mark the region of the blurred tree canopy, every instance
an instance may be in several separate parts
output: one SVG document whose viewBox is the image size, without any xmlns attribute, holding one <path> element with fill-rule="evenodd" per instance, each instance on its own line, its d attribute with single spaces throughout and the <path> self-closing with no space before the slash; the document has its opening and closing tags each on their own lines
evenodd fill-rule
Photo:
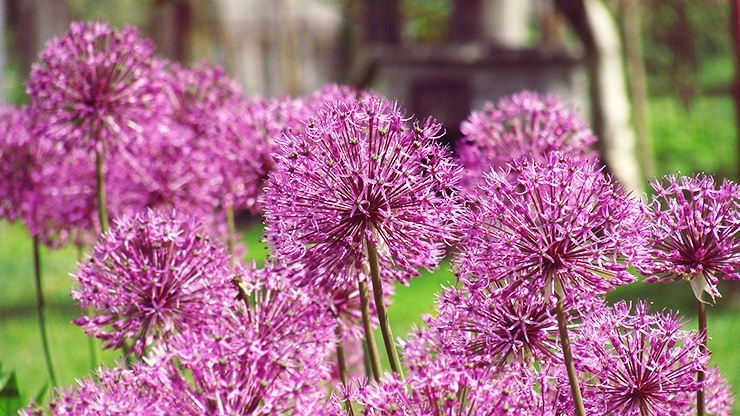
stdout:
<svg viewBox="0 0 740 416">
<path fill-rule="evenodd" d="M 685 106 L 689 107 L 694 97 L 701 93 L 729 94 L 733 76 L 732 47 L 730 28 L 730 7 L 728 2 L 714 1 L 671 0 L 651 0 L 643 2 L 643 24 L 645 61 L 650 95 L 678 94 Z"/>
</svg>

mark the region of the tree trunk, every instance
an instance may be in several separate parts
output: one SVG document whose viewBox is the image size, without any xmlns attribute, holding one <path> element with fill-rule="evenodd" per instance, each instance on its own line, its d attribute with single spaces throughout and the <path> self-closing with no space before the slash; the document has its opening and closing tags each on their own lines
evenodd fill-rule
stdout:
<svg viewBox="0 0 740 416">
<path fill-rule="evenodd" d="M 639 0 L 622 0 L 622 11 L 623 15 L 621 20 L 623 33 L 626 65 L 629 81 L 629 93 L 632 105 L 632 120 L 635 130 L 637 147 L 639 155 L 640 166 L 646 178 L 651 178 L 655 176 L 651 139 L 648 129 L 647 116 L 647 90 L 642 45 L 642 34 L 640 17 L 641 7 Z"/>
<path fill-rule="evenodd" d="M 643 189 L 643 182 L 637 157 L 635 135 L 630 124 L 630 103 L 628 98 L 623 66 L 621 45 L 617 27 L 608 9 L 601 0 L 556 0 L 556 5 L 562 10 L 583 43 L 586 54 L 587 68 L 589 74 L 593 132 L 600 138 L 600 147 L 602 159 L 610 171 L 626 188 L 640 194 Z"/>
</svg>

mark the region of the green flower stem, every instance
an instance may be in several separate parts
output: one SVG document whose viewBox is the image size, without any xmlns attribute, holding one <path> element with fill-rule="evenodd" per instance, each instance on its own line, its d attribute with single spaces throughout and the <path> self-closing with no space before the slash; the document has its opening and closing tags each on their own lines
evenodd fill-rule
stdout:
<svg viewBox="0 0 740 416">
<path fill-rule="evenodd" d="M 97 347 L 95 337 L 89 336 L 87 337 L 90 359 L 90 367 L 92 372 L 97 369 L 100 363 L 99 348 Z M 78 249 L 77 258 L 79 264 L 82 261 L 83 253 L 83 248 L 81 244 L 76 245 Z M 92 307 L 88 307 L 86 311 L 86 315 L 91 317 L 96 313 Z"/>
<path fill-rule="evenodd" d="M 340 377 L 342 384 L 347 385 L 347 372 L 343 341 L 340 325 L 337 325 L 336 330 L 337 340 L 337 344 L 336 349 L 338 369 Z"/>
<path fill-rule="evenodd" d="M 359 281 L 359 293 L 360 297 L 362 318 L 365 337 L 368 359 L 372 375 L 375 381 L 379 381 L 381 372 L 380 371 L 381 367 L 373 330 L 370 320 L 370 316 L 368 292 L 366 281 Z"/>
<path fill-rule="evenodd" d="M 700 352 L 704 354 L 708 352 L 707 345 L 707 339 L 708 335 L 707 330 L 706 308 L 704 303 L 701 298 L 701 293 L 700 297 L 697 301 L 698 325 L 699 332 L 702 339 L 700 347 Z M 704 388 L 697 390 L 697 416 L 705 416 L 705 409 Z M 705 379 L 705 372 L 701 370 L 697 372 L 697 382 L 703 383 Z"/>
<path fill-rule="evenodd" d="M 403 381 L 404 377 L 398 353 L 394 342 L 390 324 L 388 318 L 387 310 L 385 305 L 379 269 L 378 254 L 374 245 L 369 240 L 367 243 L 368 259 L 370 270 L 371 279 L 373 286 L 374 299 L 380 327 L 389 361 L 390 365 L 392 371 L 398 374 L 400 380 Z"/>
<path fill-rule="evenodd" d="M 98 150 L 96 153 L 96 176 L 97 192 L 98 206 L 99 220 L 101 228 L 101 233 L 106 233 L 109 227 L 106 198 L 106 191 L 104 173 L 104 150 Z"/>
<path fill-rule="evenodd" d="M 556 293 L 556 310 L 560 340 L 568 377 L 570 383 L 573 400 L 577 416 L 586 416 L 585 409 L 576 371 L 573 362 L 573 358 L 571 350 L 567 327 L 567 322 L 564 310 L 562 297 Z"/>
<path fill-rule="evenodd" d="M 228 229 L 228 247 L 229 253 L 232 257 L 232 266 L 234 263 L 234 257 L 233 259 L 235 245 L 236 235 L 235 216 L 234 211 L 233 204 L 228 204 L 225 208 L 227 231 Z"/>
<path fill-rule="evenodd" d="M 345 386 L 347 386 L 347 371 L 344 347 L 342 333 L 341 328 L 338 324 L 336 328 L 337 341 L 336 352 L 337 358 L 338 370 L 341 382 Z M 349 415 L 354 415 L 351 401 L 347 399 L 344 404 Z"/>
<path fill-rule="evenodd" d="M 57 382 L 50 352 L 49 341 L 45 317 L 45 306 L 42 287 L 41 276 L 41 263 L 40 258 L 38 236 L 33 236 L 33 253 L 34 275 L 36 290 L 36 295 L 38 318 L 43 350 L 50 381 L 52 387 L 57 387 Z"/>
</svg>

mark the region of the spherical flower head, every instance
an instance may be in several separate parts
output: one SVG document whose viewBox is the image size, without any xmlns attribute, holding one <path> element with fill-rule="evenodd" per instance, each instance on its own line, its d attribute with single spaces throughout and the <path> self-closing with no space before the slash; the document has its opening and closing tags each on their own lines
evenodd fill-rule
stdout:
<svg viewBox="0 0 740 416">
<path fill-rule="evenodd" d="M 637 264 L 640 271 L 648 276 L 643 282 L 665 282 L 681 280 L 688 280 L 697 299 L 701 299 L 702 293 L 707 292 L 713 299 L 720 295 L 716 286 L 719 279 L 740 280 L 740 230 L 740 187 L 729 180 L 723 180 L 722 184 L 717 184 L 712 176 L 700 174 L 689 177 L 673 174 L 650 183 L 656 193 L 646 213 L 650 221 L 650 233 L 646 255 Z"/>
<path fill-rule="evenodd" d="M 175 119 L 194 130 L 196 134 L 212 144 L 217 138 L 219 121 L 216 116 L 221 108 L 236 104 L 244 99 L 241 89 L 236 81 L 232 79 L 219 67 L 212 67 L 205 63 L 202 63 L 194 69 L 184 68 L 176 64 L 171 64 L 169 68 L 172 78 L 169 88 L 172 94 L 174 115 Z"/>
<path fill-rule="evenodd" d="M 603 307 L 585 315 L 572 344 L 577 367 L 594 375 L 594 379 L 589 384 L 589 388 L 593 387 L 605 404 L 607 414 L 634 415 L 689 415 L 688 406 L 695 396 L 691 394 L 703 386 L 695 380 L 696 372 L 705 369 L 709 357 L 707 352 L 702 352 L 701 337 L 697 332 L 682 330 L 684 322 L 675 314 L 667 312 L 648 314 L 649 304 L 642 302 L 638 303 L 632 313 L 630 304 L 619 302 L 612 308 Z"/>
<path fill-rule="evenodd" d="M 33 170 L 36 166 L 36 161 L 31 143 L 30 124 L 26 109 L 22 109 L 4 105 L 0 110 L 0 217 L 12 222 L 21 217 L 28 208 L 29 193 L 34 188 L 32 174 Z"/>
<path fill-rule="evenodd" d="M 87 153 L 79 149 L 61 152 L 49 145 L 47 139 L 32 135 L 32 122 L 28 107 L 17 108 L 5 107 L 0 112 L 0 216 L 12 221 L 20 218 L 40 243 L 56 248 L 71 241 L 77 244 L 84 244 L 93 241 L 97 226 L 97 209 L 95 196 L 94 164 Z"/>
<path fill-rule="evenodd" d="M 66 152 L 39 150 L 36 167 L 34 169 L 34 189 L 28 196 L 29 209 L 23 219 L 32 234 L 38 238 L 40 242 L 52 247 L 57 247 L 70 243 L 80 245 L 93 244 L 99 232 L 98 213 L 95 178 L 95 164 L 84 149 L 71 149 Z M 116 210 L 115 204 L 111 204 L 111 212 Z"/>
<path fill-rule="evenodd" d="M 506 284 L 508 291 L 533 294 L 544 293 L 547 300 L 554 294 L 575 306 L 610 290 L 616 285 L 622 285 L 635 280 L 628 271 L 626 262 L 638 252 L 643 239 L 639 203 L 628 194 L 621 185 L 602 173 L 595 163 L 553 151 L 542 163 L 523 158 L 509 165 L 507 169 L 488 173 L 468 215 L 461 225 L 463 237 L 455 266 L 461 277 L 474 287 L 494 287 Z"/>
<path fill-rule="evenodd" d="M 249 302 L 218 321 L 213 321 L 192 331 L 178 333 L 165 346 L 158 345 L 148 360 L 160 376 L 160 388 L 173 396 L 187 408 L 197 409 L 187 414 L 244 414 L 257 415 L 288 414 L 311 415 L 320 412 L 326 393 L 323 389 L 324 382 L 330 378 L 329 369 L 324 360 L 334 340 L 334 327 L 320 304 L 293 285 L 289 285 L 288 269 L 272 265 L 262 269 L 243 268 L 239 271 L 238 280 L 242 293 L 240 302 Z"/>
<path fill-rule="evenodd" d="M 240 101 L 234 105 L 221 107 L 217 113 L 219 136 L 216 140 L 217 145 L 209 147 L 209 151 L 218 162 L 222 183 L 213 189 L 218 192 L 218 197 L 223 205 L 232 206 L 236 211 L 247 210 L 253 213 L 261 213 L 261 207 L 258 201 L 262 193 L 269 174 L 274 168 L 275 163 L 272 154 L 279 151 L 276 139 L 287 131 L 300 131 L 300 120 L 308 116 L 307 110 L 300 101 L 286 95 L 274 98 L 254 97 Z"/>
<path fill-rule="evenodd" d="M 268 239 L 273 245 L 278 257 L 303 264 L 307 270 L 305 283 L 343 287 L 367 274 L 367 248 L 370 243 L 378 253 L 382 279 L 405 282 L 418 273 L 417 267 L 435 268 L 444 253 L 444 241 L 452 236 L 451 221 L 456 214 L 455 188 L 460 177 L 460 169 L 451 161 L 448 150 L 436 141 L 441 126 L 430 119 L 407 126 L 398 105 L 379 99 L 360 101 L 349 99 L 331 104 L 308 123 L 305 133 L 283 135 L 282 154 L 276 155 L 276 166 L 265 192 L 264 205 Z"/>
<path fill-rule="evenodd" d="M 733 397 L 732 387 L 721 373 L 718 367 L 710 367 L 705 373 L 705 378 L 703 391 L 705 392 L 704 398 L 705 402 L 705 411 L 707 415 L 718 416 L 729 416 L 733 414 L 734 395 Z M 685 401 L 692 404 L 685 414 L 696 414 L 696 404 L 695 395 L 687 391 Z"/>
<path fill-rule="evenodd" d="M 441 347 L 446 353 L 459 356 L 468 363 L 490 367 L 502 368 L 505 364 L 514 362 L 531 364 L 535 361 L 562 361 L 556 353 L 558 349 L 557 338 L 557 322 L 550 312 L 551 307 L 535 297 L 527 298 L 511 297 L 500 292 L 471 294 L 450 287 L 439 296 L 438 317 L 432 321 L 439 334 Z"/>
<path fill-rule="evenodd" d="M 162 65 L 153 60 L 154 47 L 152 42 L 141 38 L 136 29 L 129 27 L 115 31 L 105 21 L 91 22 L 72 23 L 68 33 L 49 42 L 41 54 L 41 62 L 33 67 L 27 86 L 31 109 L 35 119 L 36 134 L 47 137 L 67 148 L 102 149 L 103 144 L 113 145 L 133 141 L 141 132 L 144 121 L 167 112 L 158 75 Z"/>
<path fill-rule="evenodd" d="M 480 369 L 463 371 L 455 369 L 437 368 L 434 372 L 427 374 L 411 374 L 402 382 L 393 375 L 384 377 L 380 383 L 368 383 L 366 379 L 352 379 L 347 386 L 341 386 L 334 391 L 332 398 L 335 414 L 392 415 L 452 416 L 461 415 L 507 415 L 524 416 L 536 414 L 551 414 L 553 406 L 549 403 L 544 403 L 542 398 L 545 394 L 540 389 L 535 378 L 517 371 L 503 372 L 494 372 Z M 343 407 L 349 401 L 361 413 L 349 413 Z"/>
<path fill-rule="evenodd" d="M 179 218 L 174 211 L 162 212 L 148 210 L 132 217 L 121 219 L 95 245 L 90 259 L 82 264 L 73 277 L 81 286 L 71 293 L 83 310 L 91 307 L 95 313 L 91 316 L 84 316 L 74 321 L 89 334 L 107 342 L 105 348 L 119 348 L 127 338 L 132 340 L 130 352 L 140 357 L 147 347 L 176 333 L 189 330 L 211 320 L 218 320 L 232 304 L 237 294 L 232 282 L 233 275 L 225 249 L 213 243 L 198 222 Z"/>
<path fill-rule="evenodd" d="M 469 191 L 476 192 L 475 185 L 483 179 L 483 174 L 491 169 L 498 169 L 522 156 L 527 156 L 536 161 L 545 160 L 547 154 L 552 151 L 571 152 L 579 157 L 594 158 L 594 153 L 588 148 L 596 142 L 596 138 L 581 118 L 571 109 L 555 96 L 542 96 L 533 92 L 525 91 L 501 99 L 496 105 L 490 102 L 486 103 L 483 110 L 475 111 L 461 125 L 460 129 L 464 136 L 456 146 L 459 159 L 466 170 L 464 181 L 464 188 Z"/>
<path fill-rule="evenodd" d="M 213 220 L 214 208 L 217 204 L 212 190 L 218 179 L 214 172 L 213 159 L 205 152 L 198 148 L 192 129 L 176 123 L 161 123 L 148 129 L 147 143 L 135 143 L 107 164 L 110 168 L 107 175 L 109 202 L 109 211 L 114 218 L 137 213 L 148 209 L 169 210 L 174 209 L 182 215 L 202 218 L 204 223 Z"/>
<path fill-rule="evenodd" d="M 80 416 L 96 416 L 100 415 L 123 416 L 145 416 L 175 414 L 184 414 L 185 409 L 178 402 L 171 400 L 150 385 L 147 379 L 150 374 L 141 374 L 141 368 L 137 363 L 131 371 L 120 368 L 110 369 L 100 369 L 95 372 L 95 380 L 89 379 L 78 380 L 76 386 L 55 391 L 46 413 L 39 405 L 33 405 L 21 412 L 21 415 Z"/>
</svg>

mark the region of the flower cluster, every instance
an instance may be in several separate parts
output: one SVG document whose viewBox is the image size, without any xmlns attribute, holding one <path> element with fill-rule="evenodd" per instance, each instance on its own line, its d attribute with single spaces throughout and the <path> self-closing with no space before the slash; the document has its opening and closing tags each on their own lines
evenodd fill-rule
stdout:
<svg viewBox="0 0 740 416">
<path fill-rule="evenodd" d="M 740 187 L 726 180 L 720 186 L 708 175 L 668 176 L 651 184 L 657 194 L 647 206 L 627 193 L 599 164 L 589 148 L 596 140 L 583 122 L 559 100 L 524 91 L 475 112 L 463 124 L 458 163 L 440 142 L 441 125 L 432 118 L 407 118 L 399 104 L 371 92 L 332 84 L 304 97 L 248 98 L 222 70 L 204 65 L 190 69 L 153 57 L 153 45 L 130 27 L 117 31 L 102 22 L 74 23 L 67 34 L 50 42 L 28 81 L 29 107 L 0 109 L 0 218 L 23 220 L 36 240 L 55 247 L 70 241 L 93 247 L 72 278 L 78 284 L 71 294 L 86 314 L 73 322 L 111 348 L 122 348 L 128 364 L 96 371 L 96 380 L 83 380 L 51 397 L 48 409 L 52 415 L 238 415 L 519 415 L 592 414 L 647 415 L 729 414 L 733 403 L 729 386 L 716 369 L 708 369 L 706 321 L 700 311 L 700 331 L 688 331 L 676 312 L 651 313 L 647 302 L 606 304 L 604 293 L 636 280 L 631 269 L 647 275 L 646 282 L 688 279 L 703 311 L 702 292 L 718 297 L 717 279 L 739 279 Z M 395 283 L 408 284 L 421 268 L 436 269 L 449 248 L 457 280 L 438 295 L 437 312 L 400 342 L 403 364 L 398 357 L 387 314 Z M 243 265 L 234 253 L 234 212 L 264 213 L 267 242 L 272 250 L 267 266 Z M 393 374 L 382 374 L 372 328 L 379 325 Z M 215 235 L 228 227 L 230 253 Z M 98 236 L 106 221 L 105 212 L 115 219 L 113 228 Z M 21 414 L 44 414 L 42 408 L 30 407 Z M 373 289 L 375 303 L 370 306 L 367 287 Z"/>
<path fill-rule="evenodd" d="M 594 376 L 587 388 L 595 390 L 595 394 L 603 403 L 605 414 L 635 415 L 650 415 L 687 414 L 690 403 L 695 402 L 693 393 L 703 387 L 695 378 L 696 372 L 705 368 L 710 356 L 700 348 L 701 338 L 697 332 L 681 330 L 683 323 L 676 313 L 665 312 L 654 314 L 648 313 L 649 305 L 643 302 L 637 304 L 632 313 L 630 304 L 619 302 L 611 308 L 598 308 L 585 315 L 578 331 L 579 335 L 574 342 L 574 348 L 579 354 L 579 366 Z"/>
</svg>

